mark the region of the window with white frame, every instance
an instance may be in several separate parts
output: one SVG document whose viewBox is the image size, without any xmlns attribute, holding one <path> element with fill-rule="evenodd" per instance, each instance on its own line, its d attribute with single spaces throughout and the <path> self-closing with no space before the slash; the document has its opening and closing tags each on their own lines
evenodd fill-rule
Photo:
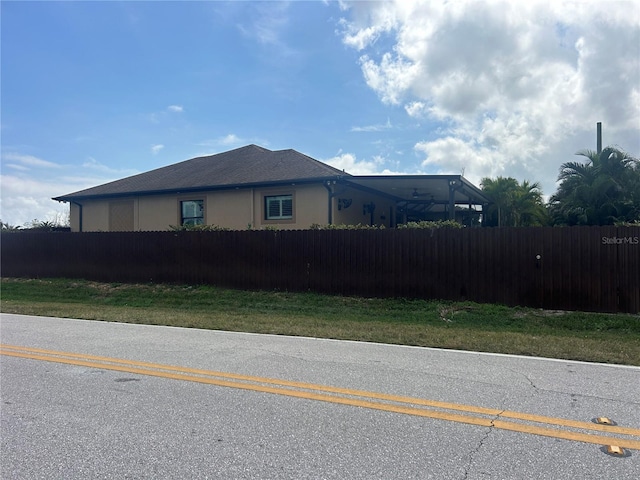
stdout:
<svg viewBox="0 0 640 480">
<path fill-rule="evenodd" d="M 204 200 L 188 200 L 180 202 L 181 212 L 181 225 L 200 225 L 204 224 Z"/>
<path fill-rule="evenodd" d="M 293 194 L 286 194 L 288 195 L 265 196 L 265 220 L 282 220 L 284 219 L 289 220 L 293 218 Z"/>
</svg>

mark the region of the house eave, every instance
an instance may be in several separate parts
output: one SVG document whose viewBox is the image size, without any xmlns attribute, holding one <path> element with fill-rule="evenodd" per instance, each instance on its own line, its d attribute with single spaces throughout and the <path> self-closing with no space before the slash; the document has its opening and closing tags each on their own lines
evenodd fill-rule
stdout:
<svg viewBox="0 0 640 480">
<path fill-rule="evenodd" d="M 144 191 L 135 191 L 111 193 L 99 194 L 77 195 L 72 194 L 51 198 L 59 202 L 71 202 L 87 200 L 100 200 L 136 196 L 134 197 L 165 195 L 178 195 L 201 192 L 231 190 L 255 188 L 266 188 L 290 185 L 297 185 L 320 184 L 330 181 L 338 181 L 349 175 L 338 175 L 334 176 L 281 180 L 265 182 L 258 182 L 234 184 L 222 185 L 207 185 L 203 186 L 182 188 L 160 189 Z"/>
</svg>

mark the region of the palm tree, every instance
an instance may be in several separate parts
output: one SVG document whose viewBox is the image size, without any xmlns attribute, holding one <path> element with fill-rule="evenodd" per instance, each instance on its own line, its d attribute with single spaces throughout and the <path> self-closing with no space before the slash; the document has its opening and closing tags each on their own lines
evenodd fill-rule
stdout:
<svg viewBox="0 0 640 480">
<path fill-rule="evenodd" d="M 485 178 L 481 180 L 482 190 L 491 200 L 486 212 L 485 225 L 494 226 L 539 226 L 547 223 L 547 215 L 539 183 L 531 183 L 526 180 L 521 184 L 515 179 L 511 177 L 499 177 L 495 179 Z"/>
<path fill-rule="evenodd" d="M 497 226 L 505 226 L 511 223 L 510 215 L 512 208 L 514 193 L 518 186 L 518 181 L 512 178 L 499 177 L 495 179 L 485 178 L 481 179 L 481 185 L 483 192 L 487 194 L 491 201 L 487 208 L 486 215 L 486 225 Z"/>
<path fill-rule="evenodd" d="M 556 193 L 550 198 L 550 213 L 554 224 L 577 225 L 605 225 L 619 222 L 640 220 L 640 162 L 629 154 L 614 147 L 608 147 L 599 154 L 591 150 L 583 150 L 576 153 L 587 158 L 586 163 L 568 162 L 561 165 L 558 181 L 561 182 Z"/>
<path fill-rule="evenodd" d="M 1 220 L 0 221 L 0 230 L 5 231 L 16 231 L 20 229 L 22 228 L 19 226 L 10 225 L 9 223 L 6 223 Z"/>
<path fill-rule="evenodd" d="M 514 211 L 517 216 L 516 226 L 542 226 L 548 223 L 548 216 L 540 184 L 538 182 L 530 183 L 525 179 L 516 192 L 516 196 L 514 204 Z"/>
</svg>

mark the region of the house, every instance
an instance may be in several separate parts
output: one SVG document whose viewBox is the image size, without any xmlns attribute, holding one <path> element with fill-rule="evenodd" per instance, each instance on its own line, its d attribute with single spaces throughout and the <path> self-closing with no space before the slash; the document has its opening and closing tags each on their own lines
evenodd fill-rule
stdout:
<svg viewBox="0 0 640 480">
<path fill-rule="evenodd" d="M 483 192 L 459 175 L 353 176 L 291 149 L 274 151 L 255 145 L 250 145 L 230 151 L 192 159 L 59 197 L 53 199 L 70 204 L 71 230 L 77 232 L 104 231 L 156 231 L 187 224 L 215 225 L 236 230 L 271 227 L 286 229 L 305 229 L 315 224 L 372 224 L 390 227 L 412 220 L 456 219 L 466 224 L 478 224 L 482 206 L 489 202 Z"/>
</svg>

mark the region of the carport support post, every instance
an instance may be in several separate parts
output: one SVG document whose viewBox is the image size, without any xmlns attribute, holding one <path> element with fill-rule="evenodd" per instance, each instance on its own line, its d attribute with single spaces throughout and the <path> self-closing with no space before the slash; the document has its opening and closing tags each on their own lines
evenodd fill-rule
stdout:
<svg viewBox="0 0 640 480">
<path fill-rule="evenodd" d="M 457 181 L 455 180 L 450 180 L 449 183 L 449 202 L 448 207 L 449 213 L 448 218 L 449 216 L 449 220 L 455 220 L 455 199 L 454 197 L 455 189 L 457 185 Z"/>
</svg>

